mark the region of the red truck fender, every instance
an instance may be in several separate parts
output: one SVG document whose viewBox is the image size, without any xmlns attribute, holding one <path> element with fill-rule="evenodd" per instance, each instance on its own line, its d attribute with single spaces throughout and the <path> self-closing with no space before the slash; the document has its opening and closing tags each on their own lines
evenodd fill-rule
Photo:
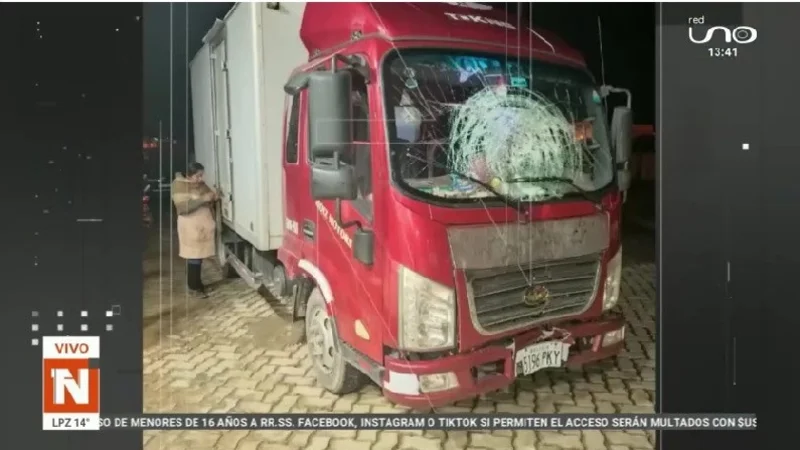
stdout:
<svg viewBox="0 0 800 450">
<path fill-rule="evenodd" d="M 334 299 L 330 284 L 325 276 L 320 269 L 308 260 L 303 259 L 298 262 L 298 267 L 313 279 L 323 296 L 327 304 L 331 304 Z"/>
</svg>

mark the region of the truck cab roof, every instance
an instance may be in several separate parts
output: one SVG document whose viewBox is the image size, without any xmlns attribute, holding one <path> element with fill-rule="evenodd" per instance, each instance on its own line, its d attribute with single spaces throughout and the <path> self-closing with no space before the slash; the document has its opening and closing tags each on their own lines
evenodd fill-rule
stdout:
<svg viewBox="0 0 800 450">
<path fill-rule="evenodd" d="M 413 40 L 418 41 L 467 42 L 493 46 L 517 53 L 546 54 L 581 65 L 585 62 L 580 54 L 555 35 L 544 30 L 524 26 L 521 20 L 502 9 L 489 5 L 474 3 L 397 3 L 391 2 L 360 3 L 350 2 L 334 3 L 308 2 L 302 20 L 300 36 L 311 58 L 348 42 L 358 35 L 362 38 L 379 38 L 391 41 Z"/>
</svg>

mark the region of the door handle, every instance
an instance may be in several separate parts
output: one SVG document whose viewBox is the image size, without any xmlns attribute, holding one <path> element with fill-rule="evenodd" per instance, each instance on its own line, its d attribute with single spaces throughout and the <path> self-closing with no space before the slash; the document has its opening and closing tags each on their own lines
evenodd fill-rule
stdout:
<svg viewBox="0 0 800 450">
<path fill-rule="evenodd" d="M 311 240 L 315 239 L 314 238 L 315 230 L 315 225 L 311 220 L 305 219 L 303 222 L 303 233 L 305 237 Z"/>
</svg>

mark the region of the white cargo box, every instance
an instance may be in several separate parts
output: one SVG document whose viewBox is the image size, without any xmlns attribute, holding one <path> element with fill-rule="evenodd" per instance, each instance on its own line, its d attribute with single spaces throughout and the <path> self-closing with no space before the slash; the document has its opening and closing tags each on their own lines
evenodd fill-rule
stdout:
<svg viewBox="0 0 800 450">
<path fill-rule="evenodd" d="M 307 62 L 308 54 L 300 38 L 300 29 L 305 3 L 282 3 L 277 11 L 268 8 L 266 3 L 239 3 L 206 34 L 204 44 L 190 64 L 191 87 L 194 128 L 195 159 L 206 167 L 206 183 L 221 190 L 221 209 L 224 223 L 259 250 L 272 250 L 279 247 L 283 233 L 282 156 L 285 95 L 283 87 L 293 69 Z"/>
</svg>

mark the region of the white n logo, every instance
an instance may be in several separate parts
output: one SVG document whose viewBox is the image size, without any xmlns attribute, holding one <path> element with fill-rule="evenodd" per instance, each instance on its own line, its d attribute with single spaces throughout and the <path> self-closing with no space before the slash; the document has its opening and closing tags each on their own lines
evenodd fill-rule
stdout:
<svg viewBox="0 0 800 450">
<path fill-rule="evenodd" d="M 90 390 L 89 383 L 89 369 L 78 369 L 78 378 L 76 381 L 69 369 L 57 368 L 51 370 L 51 377 L 53 380 L 53 390 L 54 388 L 53 398 L 55 404 L 65 404 L 65 393 L 68 392 L 70 396 L 76 404 L 89 404 L 89 394 Z"/>
</svg>

